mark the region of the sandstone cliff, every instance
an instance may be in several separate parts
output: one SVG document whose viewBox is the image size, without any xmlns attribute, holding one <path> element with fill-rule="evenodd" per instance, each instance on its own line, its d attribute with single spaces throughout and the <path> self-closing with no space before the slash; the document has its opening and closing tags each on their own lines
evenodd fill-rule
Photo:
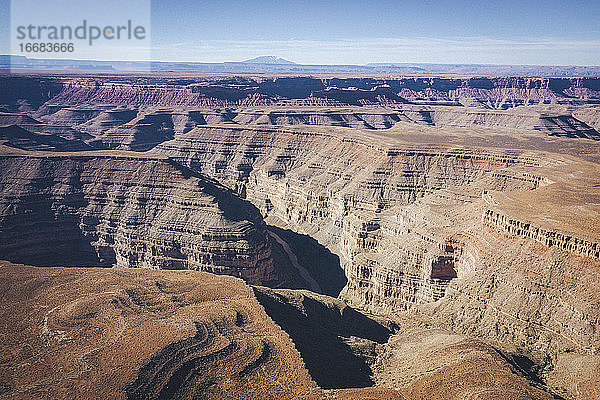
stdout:
<svg viewBox="0 0 600 400">
<path fill-rule="evenodd" d="M 594 188 L 598 183 L 597 166 L 565 156 L 521 150 L 458 148 L 401 142 L 390 137 L 338 129 L 327 129 L 212 126 L 199 127 L 157 147 L 154 151 L 167 154 L 191 168 L 217 178 L 255 204 L 270 222 L 311 236 L 338 255 L 348 281 L 340 296 L 351 304 L 374 312 L 394 314 L 400 310 L 420 310 L 420 317 L 456 332 L 491 339 L 538 366 L 537 379 L 551 375 L 568 351 L 595 360 L 598 356 L 598 320 L 600 301 L 597 295 L 597 228 L 577 225 L 598 212 Z M 529 235 L 523 228 L 526 217 L 546 228 Z M 563 236 L 548 240 L 535 240 L 551 230 L 558 225 Z M 505 221 L 490 214 L 490 206 L 510 215 Z M 500 197 L 489 198 L 491 192 L 505 193 L 514 203 Z M 555 191 L 558 184 L 568 188 L 573 195 Z M 557 384 L 558 393 L 574 395 Z M 592 360 L 581 365 L 595 365 Z"/>
<path fill-rule="evenodd" d="M 0 84 L 11 88 L 10 93 L 20 93 L 15 97 L 5 95 L 4 102 L 10 107 L 16 107 L 19 101 L 36 106 L 53 97 L 53 102 L 76 104 L 106 104 L 227 107 L 283 104 L 294 105 L 310 104 L 315 105 L 378 105 L 402 104 L 408 102 L 438 104 L 471 105 L 487 108 L 505 109 L 521 105 L 544 104 L 581 104 L 598 99 L 600 90 L 597 78 L 548 78 L 496 77 L 440 78 L 431 77 L 379 78 L 322 78 L 288 77 L 271 78 L 257 77 L 180 79 L 164 77 L 144 77 L 132 82 L 126 78 L 42 78 L 24 77 L 19 80 L 2 80 Z"/>
<path fill-rule="evenodd" d="M 254 287 L 256 298 L 264 307 L 268 315 L 288 334 L 300 353 L 312 377 L 320 387 L 333 388 L 371 385 L 373 389 L 335 390 L 336 398 L 369 398 L 377 399 L 385 398 L 395 391 L 408 399 L 452 399 L 456 398 L 501 399 L 552 399 L 540 382 L 535 382 L 506 355 L 488 343 L 444 330 L 419 326 L 413 317 L 409 320 L 396 317 L 394 321 L 381 317 L 361 314 L 340 300 L 306 291 L 299 291 Z"/>
<path fill-rule="evenodd" d="M 3 155 L 0 159 L 0 258 L 39 265 L 59 265 L 137 267 L 160 269 L 194 269 L 239 276 L 256 283 L 274 282 L 277 278 L 271 256 L 271 244 L 260 215 L 253 207 L 214 182 L 166 159 L 128 154 L 99 153 L 53 154 L 36 153 L 21 155 Z"/>
<path fill-rule="evenodd" d="M 147 150 L 173 158 L 118 153 L 2 157 L 3 208 L 2 253 L 23 261 L 40 264 L 110 265 L 200 269 L 241 276 L 254 283 L 281 283 L 285 261 L 309 276 L 312 285 L 342 300 L 325 300 L 312 294 L 258 289 L 256 294 L 277 321 L 283 308 L 297 319 L 280 322 L 303 353 L 306 339 L 295 326 L 306 317 L 338 321 L 346 302 L 363 310 L 419 322 L 383 350 L 390 358 L 377 364 L 348 362 L 356 368 L 345 371 L 358 384 L 403 381 L 403 394 L 418 397 L 453 396 L 462 390 L 470 395 L 504 393 L 519 398 L 548 397 L 510 374 L 530 378 L 540 389 L 568 399 L 594 399 L 599 380 L 600 250 L 600 150 L 596 107 L 600 89 L 597 78 L 538 78 L 496 77 L 318 78 L 111 76 L 79 78 L 27 78 L 10 83 L 22 87 L 20 96 L 5 97 L 4 138 L 13 147 L 53 151 L 78 140 L 96 148 Z M 381 343 L 349 334 L 344 343 L 365 361 Z M 321 337 L 335 338 L 335 348 L 348 350 L 336 340 L 348 333 L 334 322 Z M 481 380 L 487 365 L 498 386 L 476 383 L 467 388 L 452 383 Z M 408 347 L 418 356 L 397 371 L 391 368 Z M 350 388 L 330 394 L 350 398 L 358 394 Z M 206 177 L 213 178 L 238 194 L 241 199 Z M 25 248 L 34 244 L 42 261 Z M 372 396 L 394 396 L 374 388 Z M 435 391 L 437 384 L 447 386 L 448 392 Z M 359 373 L 365 365 L 376 375 Z M 272 226 L 265 229 L 259 211 Z M 429 326 L 445 328 L 431 333 Z"/>
<path fill-rule="evenodd" d="M 183 136 L 158 146 L 155 151 L 170 155 L 183 164 L 217 178 L 243 195 L 271 218 L 279 219 L 292 229 L 311 235 L 339 255 L 348 280 L 344 295 L 370 307 L 390 305 L 401 308 L 423 301 L 432 301 L 442 296 L 446 283 L 457 275 L 450 267 L 444 267 L 445 260 L 453 260 L 453 248 L 439 232 L 427 232 L 427 224 L 436 222 L 443 225 L 443 216 L 424 216 L 428 211 L 409 206 L 425 196 L 433 196 L 440 202 L 469 203 L 478 198 L 481 188 L 531 189 L 538 185 L 542 178 L 518 172 L 518 165 L 534 169 L 538 162 L 528 156 L 511 153 L 418 147 L 386 147 L 364 137 L 302 130 L 229 128 L 225 127 L 199 127 Z"/>
<path fill-rule="evenodd" d="M 17 125 L 32 132 L 56 135 L 69 140 L 80 140 L 95 148 L 144 151 L 186 132 L 198 125 L 229 123 L 240 125 L 305 125 L 338 126 L 372 130 L 402 128 L 406 125 L 500 129 L 504 130 L 535 131 L 554 137 L 587 138 L 599 140 L 595 105 L 600 96 L 597 81 L 591 78 L 435 78 L 357 79 L 292 77 L 288 78 L 238 77 L 231 78 L 205 77 L 184 80 L 165 76 L 134 78 L 120 76 L 108 77 L 48 78 L 24 77 L 0 82 L 16 94 L 8 96 L 3 110 L 19 113 L 0 113 L 0 124 Z"/>
</svg>

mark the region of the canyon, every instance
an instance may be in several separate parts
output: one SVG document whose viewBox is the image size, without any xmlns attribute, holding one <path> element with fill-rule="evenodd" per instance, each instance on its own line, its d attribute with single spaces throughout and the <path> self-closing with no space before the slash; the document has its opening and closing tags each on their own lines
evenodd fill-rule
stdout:
<svg viewBox="0 0 600 400">
<path fill-rule="evenodd" d="M 100 389 L 122 398 L 365 398 L 596 399 L 600 394 L 600 84 L 598 78 L 486 77 L 394 77 L 205 75 L 168 73 L 59 76 L 51 74 L 0 77 L 0 253 L 5 321 L 3 336 L 6 357 L 0 366 L 0 396 L 23 398 L 39 390 L 74 399 Z M 110 361 L 117 353 L 131 361 L 112 374 Z M 61 364 L 62 376 L 52 378 L 43 358 Z M 151 338 L 130 348 L 134 336 Z M 112 344 L 90 349 L 100 341 Z"/>
</svg>

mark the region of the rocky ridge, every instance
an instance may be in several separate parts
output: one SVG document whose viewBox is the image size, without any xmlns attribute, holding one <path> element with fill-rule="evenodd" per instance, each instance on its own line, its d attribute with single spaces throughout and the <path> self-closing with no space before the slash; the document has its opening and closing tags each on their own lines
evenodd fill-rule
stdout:
<svg viewBox="0 0 600 400">
<path fill-rule="evenodd" d="M 274 105 L 283 100 L 300 100 L 309 98 L 326 99 L 341 105 L 398 104 L 406 102 L 475 105 L 485 108 L 504 109 L 522 105 L 545 104 L 581 104 L 598 102 L 600 88 L 597 78 L 552 78 L 484 77 L 444 78 L 438 77 L 382 78 L 329 78 L 287 77 L 265 78 L 244 77 L 188 80 L 155 77 L 139 78 L 135 84 L 125 78 L 99 79 L 94 77 L 76 78 L 57 78 L 32 84 L 28 80 L 4 82 L 4 85 L 26 84 L 37 105 L 48 93 L 56 94 L 56 87 L 61 90 L 54 98 L 53 102 L 80 104 L 97 104 L 216 106 L 225 107 L 229 106 Z M 52 85 L 52 92 L 47 91 L 46 87 Z M 40 95 L 35 92 L 44 88 Z"/>
<path fill-rule="evenodd" d="M 456 276 L 456 272 L 444 269 L 445 249 L 449 247 L 443 239 L 422 237 L 418 226 L 410 230 L 410 224 L 420 224 L 405 208 L 424 196 L 442 197 L 437 201 L 446 201 L 451 192 L 459 186 L 463 191 L 460 201 L 469 203 L 478 198 L 483 188 L 532 189 L 539 185 L 542 178 L 532 173 L 518 173 L 518 167 L 536 168 L 540 161 L 526 155 L 450 149 L 385 147 L 362 138 L 297 130 L 214 127 L 198 127 L 186 135 L 158 146 L 154 151 L 171 156 L 181 163 L 215 177 L 248 199 L 270 218 L 280 220 L 293 229 L 313 236 L 340 256 L 349 281 L 345 291 L 350 298 L 354 290 L 360 292 L 365 304 L 392 304 L 396 307 L 439 298 L 449 280 Z M 389 276 L 376 278 L 367 271 L 380 269 L 388 271 Z M 392 295 L 392 289 L 379 280 L 394 281 L 400 291 Z M 408 244 L 399 249 L 396 237 L 403 235 Z M 363 287 L 370 287 L 376 281 L 376 295 Z M 394 259 L 395 269 L 386 268 Z"/>
<path fill-rule="evenodd" d="M 425 78 L 405 78 L 383 79 L 376 78 L 238 77 L 186 78 L 151 76 L 135 78 L 117 75 L 104 77 L 44 78 L 25 76 L 18 79 L 0 80 L 0 85 L 17 93 L 0 100 L 6 113 L 0 114 L 0 125 L 16 125 L 33 133 L 53 134 L 69 140 L 81 140 L 94 148 L 145 151 L 164 141 L 185 133 L 198 125 L 229 123 L 239 125 L 297 125 L 338 126 L 374 130 L 385 130 L 406 125 L 527 130 L 536 130 L 553 137 L 587 138 L 599 140 L 596 117 L 600 97 L 597 82 L 592 78 Z"/>
<path fill-rule="evenodd" d="M 2 310 L 0 378 L 1 395 L 6 398 L 80 399 L 84 398 L 147 399 L 209 397 L 227 399 L 321 399 L 321 395 L 289 338 L 265 313 L 254 297 L 252 290 L 239 279 L 194 271 L 164 271 L 85 268 L 38 268 L 4 263 L 0 267 Z"/>
</svg>

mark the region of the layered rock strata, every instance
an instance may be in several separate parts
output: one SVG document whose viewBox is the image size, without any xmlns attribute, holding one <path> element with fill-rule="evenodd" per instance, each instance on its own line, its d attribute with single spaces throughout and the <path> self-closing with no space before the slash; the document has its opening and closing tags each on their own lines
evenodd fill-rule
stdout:
<svg viewBox="0 0 600 400">
<path fill-rule="evenodd" d="M 600 259 L 600 242 L 591 238 L 579 237 L 570 233 L 553 230 L 545 229 L 526 221 L 521 221 L 491 209 L 487 209 L 482 216 L 482 223 L 515 236 L 529 238 L 542 243 L 550 248 L 554 246 L 568 251 L 597 259 Z"/>
<path fill-rule="evenodd" d="M 379 313 L 396 313 L 402 309 L 418 309 L 421 317 L 455 332 L 489 338 L 524 352 L 540 370 L 540 376 L 554 370 L 554 364 L 570 351 L 595 360 L 598 356 L 598 319 L 600 303 L 596 289 L 600 283 L 596 273 L 598 265 L 592 243 L 579 231 L 586 231 L 595 244 L 597 232 L 596 223 L 578 228 L 578 222 L 598 212 L 591 194 L 598 183 L 595 165 L 568 156 L 519 150 L 457 148 L 401 142 L 392 137 L 340 129 L 285 128 L 213 126 L 197 128 L 157 147 L 154 151 L 169 155 L 185 165 L 221 180 L 257 206 L 271 223 L 311 236 L 337 254 L 348 281 L 340 296 L 351 304 Z M 509 216 L 506 220 L 527 221 L 517 211 L 540 220 L 551 230 L 558 224 L 574 245 L 557 245 L 548 241 L 537 242 L 518 229 L 498 230 L 489 213 L 491 205 Z M 491 191 L 507 194 L 503 204 L 500 197 L 489 198 Z M 558 218 L 561 213 L 570 216 L 566 221 Z M 556 187 L 565 187 L 563 192 L 553 192 Z M 546 204 L 545 197 L 556 200 Z M 564 388 L 570 397 L 578 397 Z"/>
<path fill-rule="evenodd" d="M 78 139 L 95 148 L 144 151 L 186 132 L 198 125 L 229 123 L 240 125 L 304 125 L 339 126 L 373 130 L 401 128 L 406 124 L 424 126 L 532 130 L 556 137 L 600 139 L 597 127 L 597 104 L 600 98 L 598 83 L 594 78 L 520 78 L 514 77 L 476 78 L 404 78 L 388 79 L 366 78 L 322 78 L 206 77 L 182 79 L 167 76 L 134 78 L 126 75 L 120 76 L 64 78 L 54 77 L 22 77 L 0 82 L 16 94 L 6 97 L 4 110 L 21 112 L 0 114 L 0 123 L 15 124 L 31 132 L 57 135 L 69 140 Z"/>
<path fill-rule="evenodd" d="M 163 269 L 193 269 L 240 276 L 251 282 L 262 283 L 275 281 L 276 277 L 271 256 L 271 244 L 259 212 L 220 185 L 165 158 L 115 153 L 87 153 L 65 154 L 31 153 L 23 155 L 4 155 L 0 157 L 0 258 L 39 265 L 87 265 Z"/>
<path fill-rule="evenodd" d="M 2 120 L 105 148 L 148 150 L 167 155 L 190 170 L 218 180 L 252 203 L 279 231 L 312 239 L 325 250 L 331 265 L 313 262 L 303 265 L 320 287 L 338 295 L 353 305 L 374 312 L 393 315 L 403 312 L 427 326 L 440 326 L 459 335 L 418 332 L 399 347 L 415 349 L 420 355 L 410 368 L 418 370 L 421 360 L 431 360 L 430 353 L 448 354 L 426 342 L 439 340 L 461 350 L 445 361 L 454 367 L 424 372 L 428 377 L 394 376 L 412 387 L 414 397 L 437 396 L 431 385 L 447 385 L 449 398 L 461 390 L 450 381 L 481 377 L 470 366 L 492 366 L 499 386 L 472 386 L 464 393 L 489 395 L 504 390 L 519 398 L 544 398 L 543 394 L 507 378 L 510 367 L 489 347 L 468 341 L 463 335 L 485 337 L 542 386 L 565 398 L 593 399 L 598 380 L 600 293 L 598 246 L 600 242 L 600 181 L 597 109 L 599 84 L 596 78 L 403 78 L 393 79 L 233 78 L 106 77 L 89 79 L 52 79 L 59 86 L 41 93 L 22 90 L 23 98 L 6 99 L 6 109 L 25 111 L 37 120 L 6 112 Z M 47 222 L 73 218 L 72 238 L 82 236 L 89 265 L 110 265 L 109 239 L 116 241 L 114 264 L 135 265 L 151 260 L 171 266 L 202 268 L 192 254 L 204 254 L 205 249 L 187 242 L 188 229 L 174 234 L 167 222 L 154 225 L 147 237 L 167 237 L 177 245 L 151 244 L 160 254 L 149 254 L 128 229 L 142 226 L 142 222 L 125 223 L 133 211 L 150 215 L 144 200 L 170 186 L 163 177 L 132 205 L 119 188 L 116 195 L 70 189 L 71 198 L 60 191 L 80 186 L 78 177 L 64 182 L 59 176 L 81 176 L 62 170 L 39 193 L 39 198 L 63 199 L 42 220 L 39 241 L 57 230 L 42 231 Z M 261 258 L 262 240 L 270 241 L 260 223 L 246 215 L 240 219 L 254 223 L 253 244 L 239 251 L 240 235 L 230 239 L 209 235 L 210 252 L 245 261 L 216 270 L 240 275 L 239 265 Z M 265 293 L 269 305 L 288 299 L 287 307 L 302 309 L 308 295 Z M 88 219 L 77 219 L 73 207 L 97 218 L 96 209 L 113 216 L 93 234 Z M 328 285 L 326 272 L 339 266 L 347 278 L 339 285 Z M 272 279 L 272 267 L 252 267 L 267 272 L 245 277 L 253 282 Z M 192 209 L 203 208 L 206 186 L 188 202 Z M 239 233 L 238 220 L 223 209 L 228 231 Z M 84 188 L 107 185 L 99 174 L 84 179 Z M 33 168 L 26 164 L 3 175 L 17 177 Z M 133 174 L 137 182 L 125 181 L 124 186 L 135 188 L 148 177 Z M 39 182 L 27 176 L 24 187 L 28 194 Z M 4 206 L 8 216 L 22 203 L 7 201 Z M 177 166 L 186 179 L 205 179 Z M 105 198 L 126 204 L 123 210 Z M 160 178 L 173 173 L 151 171 Z M 101 165 L 102 171 L 123 169 Z M 165 194 L 178 199 L 176 189 Z M 71 203 L 83 196 L 81 207 Z M 27 222 L 27 213 L 14 213 Z M 299 255 L 294 259 L 301 264 L 307 260 Z M 109 173 L 110 180 L 123 181 Z"/>
<path fill-rule="evenodd" d="M 40 78 L 25 77 L 20 80 L 11 80 L 0 82 L 4 86 L 11 86 L 11 93 L 22 93 L 23 99 L 5 96 L 4 102 L 13 107 L 20 100 L 38 106 L 52 95 L 57 102 L 76 104 L 92 103 L 139 105 L 229 107 L 239 106 L 300 105 L 396 105 L 410 102 L 430 104 L 473 105 L 485 108 L 505 109 L 521 105 L 544 104 L 584 104 L 598 102 L 600 88 L 597 78 L 536 78 L 502 77 L 438 78 L 429 77 L 391 78 L 309 78 L 303 77 L 255 78 L 249 77 L 228 79 L 212 78 L 186 79 L 150 77 L 134 79 L 123 77 L 91 78 Z M 15 89 L 20 85 L 22 90 Z"/>
<path fill-rule="evenodd" d="M 69 140 L 59 136 L 50 134 L 36 134 L 24 129 L 20 126 L 16 125 L 10 125 L 4 126 L 0 125 L 0 144 L 25 150 L 40 151 L 75 151 L 92 150 L 90 146 L 79 140 Z"/>
<path fill-rule="evenodd" d="M 366 316 L 346 305 L 343 301 L 313 292 L 283 289 L 271 289 L 255 286 L 254 291 L 257 299 L 264 307 L 268 315 L 289 335 L 302 357 L 312 377 L 319 386 L 326 389 L 338 388 L 366 387 L 373 386 L 371 365 L 375 363 L 377 346 L 387 342 L 396 326 L 392 322 Z M 394 384 L 386 387 L 394 388 Z"/>
<path fill-rule="evenodd" d="M 357 136 L 328 134 L 322 132 L 266 128 L 254 129 L 219 127 L 198 127 L 187 134 L 158 146 L 155 151 L 171 156 L 179 162 L 218 179 L 248 199 L 270 218 L 279 219 L 294 230 L 311 235 L 339 255 L 348 280 L 344 295 L 365 305 L 386 307 L 390 305 L 402 308 L 415 303 L 433 301 L 443 296 L 445 285 L 457 275 L 450 265 L 453 259 L 453 249 L 447 245 L 444 237 L 427 231 L 428 217 L 421 222 L 423 211 L 405 209 L 418 199 L 427 196 L 434 196 L 441 201 L 469 203 L 478 198 L 481 188 L 531 189 L 539 185 L 540 177 L 513 171 L 517 166 L 535 168 L 539 161 L 525 155 L 499 152 L 413 147 L 386 147 Z M 456 188 L 461 188 L 462 194 L 457 199 Z M 442 215 L 437 222 L 444 224 Z"/>
<path fill-rule="evenodd" d="M 335 390 L 335 398 L 371 398 L 376 399 L 385 398 L 395 391 L 408 399 L 451 399 L 458 398 L 539 400 L 554 398 L 540 381 L 534 381 L 514 360 L 483 341 L 450 332 L 446 330 L 427 328 L 416 323 L 414 317 L 409 320 L 396 318 L 397 323 L 386 318 L 362 314 L 347 306 L 343 301 L 311 292 L 254 287 L 255 295 L 267 313 L 290 337 L 299 351 L 312 377 L 321 387 L 328 388 L 350 387 L 367 385 L 368 387 L 357 389 Z"/>
</svg>

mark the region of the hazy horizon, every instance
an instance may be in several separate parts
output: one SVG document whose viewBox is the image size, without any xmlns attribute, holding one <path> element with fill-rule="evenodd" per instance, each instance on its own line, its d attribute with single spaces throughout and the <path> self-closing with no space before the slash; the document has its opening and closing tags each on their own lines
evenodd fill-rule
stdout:
<svg viewBox="0 0 600 400">
<path fill-rule="evenodd" d="M 243 63 L 250 61 L 256 58 L 267 57 L 275 57 L 283 59 L 290 62 L 290 65 L 309 66 L 313 65 L 318 66 L 340 66 L 344 65 L 353 66 L 369 66 L 404 65 L 408 66 L 431 65 L 462 65 L 504 67 L 504 66 L 527 67 L 600 67 L 600 63 L 595 65 L 587 64 L 510 64 L 488 63 L 462 63 L 440 62 L 368 62 L 363 64 L 353 63 L 355 64 L 346 63 L 342 64 L 324 63 L 319 63 L 307 64 L 301 63 L 271 54 L 265 54 L 250 59 L 236 60 L 208 61 L 178 60 L 169 60 L 153 59 L 149 62 L 158 63 L 187 63 L 210 64 Z M 110 60 L 87 58 L 47 58 L 53 60 L 69 60 L 82 61 L 105 62 L 147 62 L 150 60 L 128 60 L 114 59 Z M 0 54 L 0 56 L 25 57 L 29 59 L 43 59 L 34 57 L 7 53 L 5 54 Z M 287 64 L 278 64 L 282 66 Z"/>
<path fill-rule="evenodd" d="M 510 0 L 501 4 L 470 1 L 402 2 L 379 0 L 366 5 L 356 1 L 333 1 L 328 3 L 259 1 L 250 3 L 224 2 L 197 3 L 190 0 L 175 0 L 167 2 L 150 1 L 151 29 L 151 47 L 138 49 L 151 53 L 151 61 L 215 63 L 220 62 L 237 62 L 260 56 L 273 55 L 303 65 L 364 65 L 372 63 L 387 63 L 571 66 L 600 66 L 600 1 L 575 1 L 567 3 L 555 0 L 522 2 Z M 90 54 L 80 59 L 106 59 L 119 50 L 111 44 L 100 43 L 89 49 L 79 49 L 81 54 Z M 0 34 L 3 38 L 2 48 L 7 49 L 12 30 L 6 22 L 0 28 Z M 0 18 L 8 22 L 10 14 L 9 0 L 0 0 Z M 98 4 L 88 7 L 100 7 L 94 13 L 99 19 L 114 18 Z M 124 60 L 139 60 L 134 49 L 116 58 Z M 66 2 L 58 0 L 52 3 L 58 14 Z M 44 18 L 31 9 L 32 18 Z"/>
</svg>

